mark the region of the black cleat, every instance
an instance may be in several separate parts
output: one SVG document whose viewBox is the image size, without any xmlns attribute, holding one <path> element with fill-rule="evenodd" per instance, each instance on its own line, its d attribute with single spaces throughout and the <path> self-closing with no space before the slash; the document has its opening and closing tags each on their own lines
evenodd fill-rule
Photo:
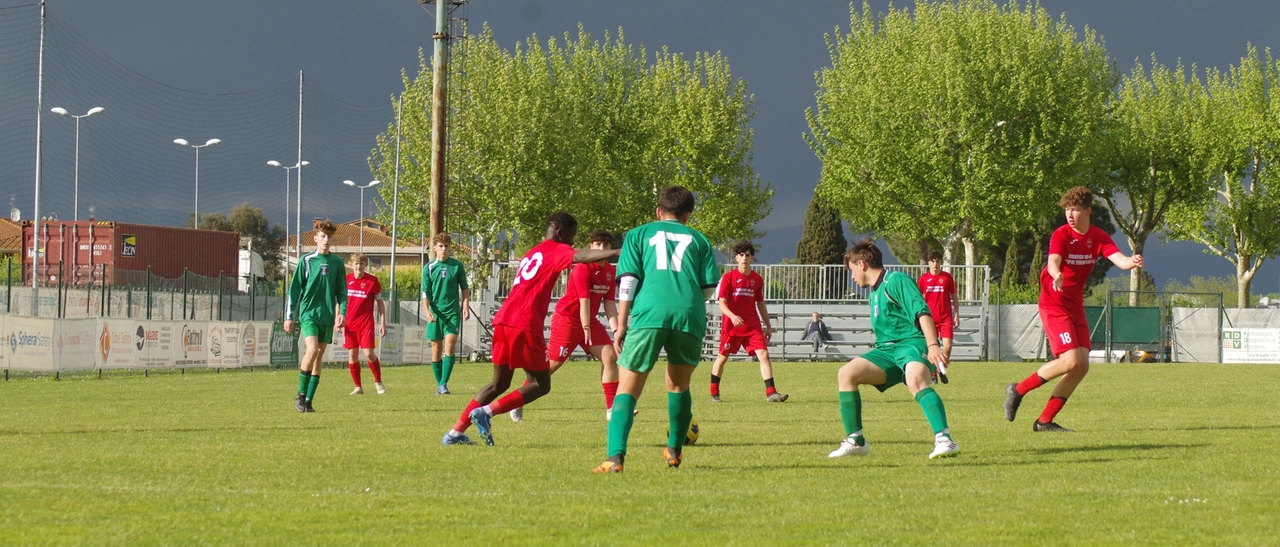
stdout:
<svg viewBox="0 0 1280 547">
<path fill-rule="evenodd" d="M 1066 428 L 1061 426 L 1055 422 L 1043 423 L 1037 420 L 1033 425 L 1033 432 L 1056 432 L 1065 433 L 1074 432 L 1073 429 Z"/>
<path fill-rule="evenodd" d="M 298 393 L 296 399 L 295 404 L 295 408 L 299 413 L 306 412 L 306 406 L 305 395 L 302 393 Z"/>
<path fill-rule="evenodd" d="M 949 379 L 947 375 L 948 374 L 942 373 L 944 372 L 939 372 L 938 374 L 938 378 L 939 378 L 942 384 L 949 384 Z"/>
<path fill-rule="evenodd" d="M 316 412 L 316 411 L 312 405 L 312 401 L 305 401 L 305 412 L 312 413 Z"/>
<path fill-rule="evenodd" d="M 1004 404 L 1006 419 L 1011 422 L 1015 420 L 1017 412 L 1023 397 L 1017 393 L 1017 383 L 1009 383 L 1006 388 L 1006 396 Z"/>
</svg>

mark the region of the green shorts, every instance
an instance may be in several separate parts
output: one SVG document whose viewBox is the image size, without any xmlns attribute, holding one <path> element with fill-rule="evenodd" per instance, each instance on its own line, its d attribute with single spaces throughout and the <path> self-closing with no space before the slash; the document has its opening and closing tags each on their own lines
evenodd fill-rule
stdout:
<svg viewBox="0 0 1280 547">
<path fill-rule="evenodd" d="M 304 340 L 309 337 L 316 337 L 320 343 L 327 344 L 332 343 L 334 327 L 333 325 L 323 325 L 311 322 L 301 322 L 301 335 Z"/>
<path fill-rule="evenodd" d="M 921 362 L 932 372 L 936 371 L 936 367 L 928 359 L 927 348 L 923 340 L 903 342 L 876 348 L 861 356 L 885 372 L 887 378 L 885 384 L 874 386 L 882 392 L 896 385 L 904 382 L 906 365 L 911 362 Z"/>
<path fill-rule="evenodd" d="M 667 353 L 667 361 L 672 364 L 697 366 L 701 359 L 702 340 L 686 332 L 668 328 L 646 329 L 627 330 L 618 364 L 628 370 L 639 373 L 649 373 L 658 359 L 660 351 L 665 348 Z"/>
<path fill-rule="evenodd" d="M 442 341 L 445 335 L 460 335 L 461 313 L 457 308 L 452 310 L 432 311 L 435 321 L 426 324 L 424 336 L 426 340 L 435 341 Z"/>
</svg>

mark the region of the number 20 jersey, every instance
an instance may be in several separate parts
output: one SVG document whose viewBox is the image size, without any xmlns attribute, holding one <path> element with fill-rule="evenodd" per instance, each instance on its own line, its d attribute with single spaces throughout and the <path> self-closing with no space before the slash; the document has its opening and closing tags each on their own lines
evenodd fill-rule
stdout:
<svg viewBox="0 0 1280 547">
<path fill-rule="evenodd" d="M 675 220 L 662 220 L 639 226 L 626 234 L 617 269 L 618 280 L 630 276 L 638 279 L 630 314 L 630 329 L 643 329 L 668 328 L 685 332 L 700 338 L 704 337 L 706 329 L 706 313 L 702 289 L 716 287 L 720 277 L 720 269 L 711 246 L 703 234 Z"/>
<path fill-rule="evenodd" d="M 512 288 L 495 316 L 493 323 L 526 330 L 532 333 L 539 339 L 543 339 L 543 327 L 548 311 L 552 293 L 560 273 L 572 265 L 575 250 L 569 245 L 548 239 L 533 248 L 523 257 L 514 277 Z"/>
</svg>

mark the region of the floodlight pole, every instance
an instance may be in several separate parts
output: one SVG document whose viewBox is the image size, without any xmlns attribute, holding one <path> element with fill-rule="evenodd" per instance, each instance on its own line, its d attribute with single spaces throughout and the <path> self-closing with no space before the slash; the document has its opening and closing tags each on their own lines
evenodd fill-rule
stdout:
<svg viewBox="0 0 1280 547">
<path fill-rule="evenodd" d="M 40 4 L 40 39 L 38 59 L 36 144 L 35 157 L 35 189 L 33 223 L 32 242 L 32 308 L 31 315 L 39 317 L 39 302 L 38 298 L 39 280 L 40 245 L 39 241 L 41 222 L 40 218 L 41 162 L 41 124 L 43 105 L 43 60 L 46 13 L 46 3 L 42 0 Z"/>
</svg>

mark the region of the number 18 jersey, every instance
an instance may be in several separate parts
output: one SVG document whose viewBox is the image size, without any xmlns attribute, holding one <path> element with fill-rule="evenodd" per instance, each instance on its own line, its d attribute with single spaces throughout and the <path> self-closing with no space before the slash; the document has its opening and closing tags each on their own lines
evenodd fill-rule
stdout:
<svg viewBox="0 0 1280 547">
<path fill-rule="evenodd" d="M 630 313 L 629 327 L 633 329 L 645 329 L 668 328 L 688 333 L 699 338 L 704 337 L 706 329 L 706 313 L 702 289 L 716 287 L 720 277 L 720 271 L 711 246 L 703 234 L 675 220 L 663 220 L 642 225 L 627 233 L 618 262 L 617 273 L 619 280 L 630 275 L 638 280 Z"/>
</svg>

